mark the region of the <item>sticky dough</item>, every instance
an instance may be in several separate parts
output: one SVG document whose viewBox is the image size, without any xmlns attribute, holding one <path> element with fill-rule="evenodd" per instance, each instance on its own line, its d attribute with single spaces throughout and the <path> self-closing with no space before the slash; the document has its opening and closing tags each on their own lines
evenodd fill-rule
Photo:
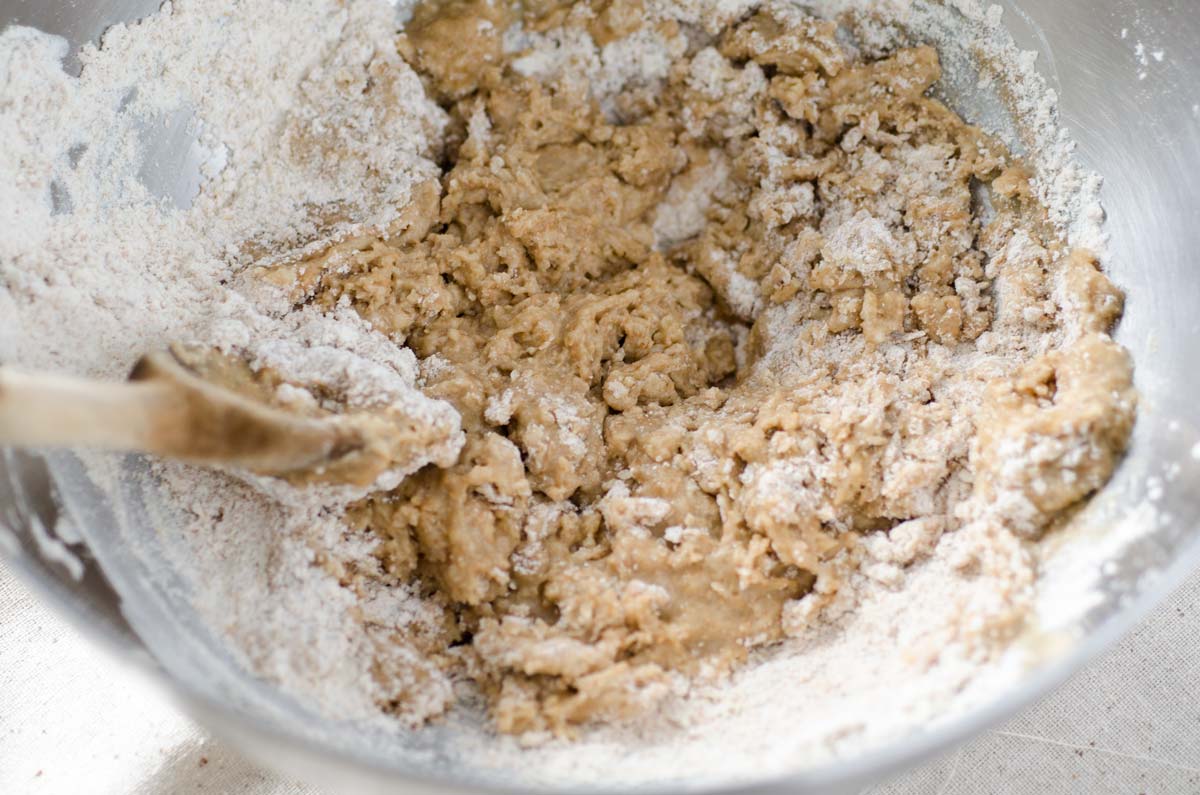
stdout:
<svg viewBox="0 0 1200 795">
<path fill-rule="evenodd" d="M 513 20 L 498 4 L 459 2 L 419 8 L 399 47 L 452 117 L 443 178 L 421 185 L 398 223 L 378 234 L 332 244 L 302 261 L 267 268 L 265 277 L 326 308 L 346 304 L 422 359 L 425 391 L 457 408 L 468 440 L 454 464 L 428 468 L 351 508 L 349 524 L 375 534 L 389 578 L 419 581 L 445 614 L 444 631 L 417 641 L 431 658 L 479 683 L 503 732 L 570 731 L 576 724 L 633 717 L 689 677 L 716 675 L 838 611 L 841 585 L 860 572 L 866 544 L 890 541 L 893 566 L 906 566 L 968 523 L 1026 544 L 1106 481 L 1125 445 L 1134 416 L 1129 358 L 1106 334 L 1121 312 L 1121 297 L 1087 252 L 1068 250 L 1033 197 L 1029 173 L 1003 146 L 927 94 L 941 74 L 936 50 L 920 46 L 865 60 L 838 44 L 833 24 L 771 6 L 680 52 L 664 80 L 601 105 L 578 81 L 523 76 L 500 44 Z M 642 29 L 637 3 L 531 4 L 524 25 L 585 30 L 601 45 Z M 1000 612 L 979 633 L 999 638 L 1014 631 L 1021 617 Z M 682 36 L 675 23 L 655 23 L 664 39 Z"/>
</svg>

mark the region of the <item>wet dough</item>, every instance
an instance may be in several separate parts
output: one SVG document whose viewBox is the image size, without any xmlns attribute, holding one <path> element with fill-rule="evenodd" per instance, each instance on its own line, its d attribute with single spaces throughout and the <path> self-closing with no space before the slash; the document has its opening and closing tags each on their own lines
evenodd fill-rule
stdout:
<svg viewBox="0 0 1200 795">
<path fill-rule="evenodd" d="M 446 613 L 444 633 L 419 642 L 434 661 L 479 683 L 501 731 L 568 730 L 576 724 L 635 716 L 686 677 L 711 675 L 839 610 L 839 587 L 861 566 L 863 546 L 875 537 L 889 540 L 902 567 L 962 527 L 1035 539 L 1063 512 L 1105 483 L 1127 440 L 1134 414 L 1128 357 L 1106 334 L 1121 312 L 1121 297 L 1087 252 L 1070 252 L 1045 221 L 1024 168 L 1002 145 L 926 95 L 941 73 L 935 50 L 921 46 L 865 61 L 836 42 L 834 26 L 780 6 L 767 7 L 711 36 L 663 22 L 655 30 L 682 47 L 662 84 L 630 89 L 603 108 L 578 80 L 533 79 L 517 72 L 500 39 L 514 19 L 497 4 L 456 2 L 419 9 L 399 47 L 452 116 L 442 180 L 424 184 L 393 228 L 270 270 L 269 277 L 324 307 L 349 306 L 422 359 L 426 391 L 458 409 L 467 439 L 456 463 L 425 468 L 391 493 L 375 495 L 352 509 L 347 521 L 376 535 L 389 578 L 419 582 Z M 638 31 L 644 15 L 636 1 L 527 5 L 525 28 L 580 27 L 602 44 Z M 980 635 L 1006 636 L 1021 620 L 1012 614 L 978 628 Z"/>
</svg>

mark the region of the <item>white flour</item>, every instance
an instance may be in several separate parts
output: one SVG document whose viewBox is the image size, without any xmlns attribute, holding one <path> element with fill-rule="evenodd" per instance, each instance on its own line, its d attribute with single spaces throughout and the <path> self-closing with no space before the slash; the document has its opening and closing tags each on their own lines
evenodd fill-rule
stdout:
<svg viewBox="0 0 1200 795">
<path fill-rule="evenodd" d="M 313 222 L 326 208 L 371 226 L 385 226 L 406 201 L 411 184 L 437 172 L 430 155 L 444 118 L 391 47 L 391 8 L 377 3 L 225 3 L 171 7 L 140 24 L 110 29 L 101 50 L 85 49 L 83 79 L 69 79 L 57 66 L 66 44 L 22 28 L 8 30 L 0 43 L 0 129 L 8 142 L 0 165 L 14 189 L 0 190 L 0 228 L 18 232 L 0 237 L 4 300 L 14 308 L 0 315 L 0 354 L 25 366 L 121 379 L 139 355 L 177 341 L 202 340 L 237 349 L 303 383 L 333 387 L 353 405 L 401 404 L 432 422 L 458 417 L 449 406 L 427 399 L 415 388 L 416 358 L 373 331 L 352 312 L 292 312 L 286 298 L 238 276 L 245 240 L 279 253 L 322 235 L 349 232 L 351 224 Z M 339 524 L 321 507 L 331 495 L 289 491 L 287 508 L 224 476 L 167 464 L 161 468 L 187 543 L 179 562 L 196 584 L 197 607 L 212 625 L 240 636 L 239 649 L 259 673 L 339 714 L 363 717 L 376 712 L 362 645 L 378 642 L 346 612 L 360 610 L 352 594 L 311 564 L 314 549 L 337 545 L 349 557 L 367 557 L 368 550 L 340 540 Z M 142 139 L 156 134 L 145 127 L 180 111 L 196 116 L 206 163 L 216 169 L 190 208 L 180 211 L 149 195 L 135 177 L 143 167 Z M 381 628 L 406 629 L 403 591 L 374 598 Z M 362 101 L 364 85 L 372 69 L 391 74 Z M 55 184 L 74 212 L 56 215 L 50 199 Z"/>
<path fill-rule="evenodd" d="M 120 379 L 137 356 L 176 340 L 204 340 L 241 350 L 299 382 L 330 385 L 361 407 L 399 401 L 434 420 L 453 410 L 420 394 L 414 355 L 373 331 L 349 309 L 325 316 L 312 309 L 291 312 L 288 298 L 244 277 L 242 267 L 260 257 L 284 256 L 313 241 L 388 226 L 416 183 L 439 172 L 434 162 L 445 119 L 392 46 L 392 7 L 384 2 L 213 1 L 171 3 L 144 23 L 111 29 L 101 49 L 85 48 L 81 80 L 61 73 L 62 42 L 19 28 L 0 36 L 0 217 L 0 357 L 26 366 Z M 526 749 L 478 730 L 476 714 L 461 710 L 451 715 L 464 765 L 525 770 L 535 780 L 654 779 L 679 770 L 726 778 L 773 773 L 861 750 L 975 705 L 1021 674 L 1019 654 L 1000 661 L 952 652 L 913 664 L 943 639 L 922 632 L 927 619 L 997 596 L 971 591 L 950 575 L 954 541 L 931 556 L 929 529 L 913 525 L 869 545 L 867 564 L 849 588 L 845 615 L 746 669 L 730 683 L 694 688 L 668 710 L 674 729 L 647 742 L 633 729 L 595 731 L 578 744 Z M 208 623 L 227 633 L 246 668 L 332 716 L 396 727 L 377 711 L 378 685 L 368 663 L 384 648 L 398 670 L 417 670 L 413 688 L 427 694 L 405 718 L 417 724 L 450 697 L 452 684 L 400 640 L 436 617 L 406 588 L 342 587 L 330 572 L 376 565 L 371 537 L 344 529 L 329 496 L 274 488 L 278 501 L 226 475 L 163 463 L 154 467 L 171 499 L 161 508 L 175 538 L 169 553 L 193 583 L 196 609 Z M 1103 249 L 1097 178 L 1079 169 L 1055 117 L 1053 93 L 1005 37 L 999 13 L 971 0 L 955 0 L 956 12 L 904 0 L 879 0 L 887 21 L 864 16 L 855 31 L 864 50 L 884 49 L 898 37 L 894 21 L 933 39 L 968 32 L 991 60 L 979 83 L 1002 80 L 1013 93 L 1021 140 L 1040 174 L 1035 187 L 1075 245 Z M 534 48 L 517 66 L 529 75 L 574 74 L 606 101 L 628 86 L 654 86 L 679 52 L 654 32 L 599 48 L 586 37 L 513 31 L 506 36 L 511 49 Z M 138 178 L 155 124 L 195 128 L 203 187 L 186 210 L 150 195 Z M 655 230 L 662 242 L 685 238 L 699 229 L 708 196 L 729 169 L 720 161 L 693 185 L 674 188 Z M 649 12 L 713 31 L 755 5 L 752 0 L 652 0 Z M 830 243 L 856 249 L 888 246 L 886 231 L 862 224 L 859 239 Z M 815 4 L 828 15 L 865 5 L 851 0 L 825 0 Z M 703 70 L 694 79 L 716 91 L 736 90 Z M 944 53 L 948 72 L 971 66 Z M 813 199 L 797 194 L 792 211 Z"/>
</svg>

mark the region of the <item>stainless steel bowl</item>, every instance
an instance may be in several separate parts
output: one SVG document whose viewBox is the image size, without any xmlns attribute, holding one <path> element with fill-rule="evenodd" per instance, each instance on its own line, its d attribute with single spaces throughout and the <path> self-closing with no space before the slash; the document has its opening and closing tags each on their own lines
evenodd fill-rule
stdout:
<svg viewBox="0 0 1200 795">
<path fill-rule="evenodd" d="M 998 722 L 1044 694 L 1120 638 L 1200 562 L 1200 405 L 1191 392 L 1200 386 L 1200 270 L 1192 261 L 1200 246 L 1200 191 L 1190 184 L 1200 162 L 1200 6 L 1155 0 L 1022 0 L 1002 3 L 1018 45 L 1041 52 L 1040 68 L 1059 94 L 1062 119 L 1078 143 L 1080 160 L 1103 175 L 1112 246 L 1108 270 L 1128 292 L 1128 307 L 1118 337 L 1136 356 L 1141 412 L 1130 454 L 1098 501 L 1114 520 L 1146 501 L 1148 488 L 1162 492 L 1154 502 L 1159 521 L 1107 571 L 1103 597 L 1071 627 L 1074 640 L 986 706 L 929 732 L 911 736 L 867 755 L 739 786 L 742 792 L 849 792 L 945 750 Z M 454 768 L 438 731 L 422 732 L 389 751 L 387 745 L 334 741 L 313 715 L 278 705 L 267 691 L 247 696 L 219 643 L 191 614 L 181 591 L 145 554 L 133 555 L 127 547 L 129 527 L 150 524 L 138 514 L 139 494 L 98 490 L 69 454 L 38 456 L 2 451 L 0 458 L 0 551 L 39 594 L 116 653 L 135 659 L 150 676 L 164 681 L 194 716 L 253 758 L 338 791 L 385 792 L 402 784 L 408 793 L 530 789 L 518 774 L 487 778 Z M 0 0 L 0 26 L 18 22 L 63 35 L 75 45 L 94 39 L 109 25 L 152 13 L 161 0 Z M 188 196 L 187 139 L 156 141 L 156 158 L 144 177 L 161 195 Z M 39 539 L 65 523 L 79 529 L 87 543 L 73 546 L 85 564 L 81 578 L 39 553 Z M 678 781 L 654 789 L 709 789 L 681 771 Z"/>
</svg>

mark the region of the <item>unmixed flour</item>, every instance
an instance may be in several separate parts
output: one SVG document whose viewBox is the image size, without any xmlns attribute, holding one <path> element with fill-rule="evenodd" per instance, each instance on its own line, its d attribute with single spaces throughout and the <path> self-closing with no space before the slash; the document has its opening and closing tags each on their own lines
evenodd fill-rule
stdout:
<svg viewBox="0 0 1200 795">
<path fill-rule="evenodd" d="M 380 333 L 349 306 L 293 308 L 293 296 L 250 276 L 250 264 L 296 261 L 328 243 L 393 231 L 419 185 L 438 175 L 451 121 L 393 45 L 395 8 L 384 2 L 254 2 L 173 3 L 145 21 L 109 30 L 99 48 L 84 48 L 80 80 L 61 73 L 62 41 L 13 28 L 0 37 L 0 134 L 10 143 L 0 157 L 0 223 L 8 231 L 0 240 L 0 358 L 27 366 L 118 379 L 140 354 L 176 340 L 205 340 L 292 380 L 336 392 L 352 407 L 399 402 L 439 423 L 458 416 L 448 403 L 426 397 L 419 386 L 438 369 Z M 785 649 L 763 652 L 735 678 L 691 687 L 681 680 L 655 720 L 591 730 L 573 745 L 552 741 L 535 748 L 492 736 L 468 707 L 449 715 L 463 765 L 480 769 L 537 768 L 533 780 L 588 780 L 605 771 L 631 783 L 671 775 L 683 758 L 699 776 L 764 775 L 860 750 L 978 704 L 1020 673 L 1020 658 L 924 631 L 955 611 L 969 633 L 971 616 L 1029 604 L 1036 574 L 1033 556 L 1019 541 L 972 538 L 983 526 L 940 539 L 942 527 L 917 519 L 871 539 L 836 600 L 800 599 L 787 606 L 798 632 Z M 455 695 L 455 683 L 420 652 L 418 640 L 436 633 L 440 614 L 411 587 L 366 580 L 357 592 L 343 586 L 358 570 L 376 570 L 378 539 L 340 521 L 340 507 L 361 493 L 307 492 L 164 462 L 154 467 L 173 535 L 168 554 L 192 582 L 198 614 L 226 634 L 246 668 L 329 716 L 392 729 L 436 716 Z M 946 72 L 1005 84 L 1020 123 L 1008 131 L 1038 172 L 1031 186 L 1072 246 L 1103 250 L 1097 179 L 1073 163 L 1069 138 L 1056 125 L 1053 94 L 1006 38 L 998 11 L 969 0 L 942 7 L 904 0 L 823 2 L 809 5 L 842 20 L 865 55 L 966 32 L 984 59 L 981 72 L 962 48 L 941 50 Z M 621 95 L 660 88 L 687 43 L 651 29 L 601 45 L 575 27 L 530 32 L 515 26 L 503 35 L 518 72 L 543 80 L 564 79 L 593 92 L 607 113 L 621 114 Z M 147 191 L 145 150 L 157 127 L 180 121 L 192 131 L 203 186 L 184 208 Z M 672 186 L 653 230 L 664 247 L 697 234 L 731 165 L 719 159 Z M 755 0 L 653 0 L 649 15 L 713 34 L 759 7 Z M 904 256 L 888 229 L 865 217 L 827 240 L 829 254 L 869 265 Z M 719 55 L 696 57 L 693 89 L 716 100 L 764 89 L 767 77 L 750 69 L 725 76 Z M 762 311 L 760 296 L 730 262 L 715 263 L 711 278 L 735 313 L 747 320 Z M 972 564 L 1011 572 L 1009 592 L 958 577 L 963 549 L 984 549 L 997 557 Z M 976 348 L 945 366 L 1003 368 L 1004 343 L 984 333 Z M 1035 324 L 1066 288 L 1056 283 L 1049 295 L 1021 306 L 1021 322 Z M 815 199 L 801 187 L 771 211 L 803 215 Z M 999 255 L 1020 265 L 1046 253 L 1010 242 Z M 1062 452 L 1016 447 L 1003 453 L 1032 465 Z M 993 472 L 997 489 L 1021 493 L 1020 471 Z M 409 695 L 399 716 L 384 717 L 378 707 L 400 689 Z M 1038 350 L 1080 337 L 1085 329 L 1065 328 L 1060 339 L 1030 339 Z M 826 350 L 832 367 L 861 353 L 852 345 Z M 427 462 L 455 453 L 462 439 L 451 435 Z M 788 313 L 776 312 L 777 338 L 787 339 Z M 286 402 L 313 399 L 301 389 L 281 396 Z M 676 526 L 664 537 L 683 540 L 690 529 Z M 502 399 L 487 408 L 498 419 L 507 409 Z M 535 557 L 537 538 L 519 553 Z"/>
<path fill-rule="evenodd" d="M 221 348 L 247 350 L 256 361 L 309 385 L 329 387 L 355 406 L 401 402 L 433 424 L 455 419 L 453 410 L 416 389 L 416 360 L 349 312 L 292 311 L 286 297 L 240 276 L 243 265 L 271 251 L 279 255 L 322 235 L 347 235 L 360 226 L 382 227 L 393 221 L 414 183 L 436 172 L 432 156 L 445 118 L 391 47 L 394 9 L 383 3 L 229 3 L 170 6 L 145 21 L 108 30 L 101 49 L 84 48 L 84 78 L 70 79 L 59 67 L 66 43 L 20 27 L 5 31 L 0 57 L 6 185 L 0 197 L 5 233 L 0 241 L 6 310 L 0 318 L 0 353 L 26 367 L 121 379 L 140 355 L 182 340 L 205 340 Z M 334 544 L 329 494 L 291 491 L 277 504 L 216 474 L 162 465 L 166 488 L 184 501 L 173 502 L 190 544 L 179 563 L 197 583 L 197 608 L 214 626 L 237 634 L 250 665 L 297 695 L 311 694 L 334 714 L 362 716 L 373 710 L 369 674 L 354 662 L 367 659 L 359 605 L 311 565 L 314 546 Z M 145 161 L 145 143 L 155 139 L 157 126 L 181 114 L 195 128 L 208 180 L 186 210 L 148 193 L 137 176 L 157 164 Z M 409 615 L 399 591 L 381 621 L 403 630 Z M 384 73 L 374 102 L 359 99 L 373 68 Z M 445 444 L 452 456 L 461 442 L 450 437 Z M 430 449 L 428 460 L 447 453 Z M 298 644 L 279 644 L 289 634 Z"/>
</svg>

